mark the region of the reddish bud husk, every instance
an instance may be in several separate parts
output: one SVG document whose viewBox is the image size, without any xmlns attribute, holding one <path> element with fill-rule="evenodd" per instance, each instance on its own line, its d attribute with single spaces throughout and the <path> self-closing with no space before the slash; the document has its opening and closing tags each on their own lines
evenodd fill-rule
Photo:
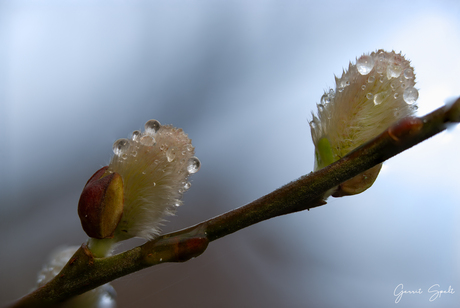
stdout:
<svg viewBox="0 0 460 308">
<path fill-rule="evenodd" d="M 117 172 L 106 174 L 107 166 L 100 169 L 89 179 L 84 188 L 81 195 L 78 206 L 78 212 L 82 226 L 87 235 L 93 238 L 99 239 L 114 238 L 114 232 L 122 216 L 124 203 L 123 180 Z"/>
</svg>

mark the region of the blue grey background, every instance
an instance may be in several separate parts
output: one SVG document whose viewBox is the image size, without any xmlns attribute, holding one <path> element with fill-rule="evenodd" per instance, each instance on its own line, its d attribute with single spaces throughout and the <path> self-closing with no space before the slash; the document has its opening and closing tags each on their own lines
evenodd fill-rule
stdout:
<svg viewBox="0 0 460 308">
<path fill-rule="evenodd" d="M 34 286 L 36 275 L 52 250 L 61 245 L 79 245 L 86 240 L 76 212 L 79 195 L 87 179 L 110 159 L 112 143 L 138 129 L 151 118 L 183 128 L 190 135 L 203 168 L 192 177 L 192 189 L 185 194 L 184 204 L 163 230 L 178 230 L 243 205 L 313 170 L 313 148 L 307 121 L 325 89 L 334 86 L 334 76 L 361 54 L 381 48 L 405 53 L 415 68 L 420 96 L 418 114 L 423 115 L 459 95 L 460 5 L 457 1 L 275 1 L 31 1 L 0 1 L 0 252 L 0 306 L 23 295 Z M 263 222 L 212 243 L 203 255 L 186 263 L 160 265 L 114 281 L 120 307 L 452 307 L 460 303 L 460 216 L 459 179 L 460 130 L 457 126 L 387 161 L 374 187 L 358 196 L 329 200 L 325 206 Z M 451 286 L 456 291 L 430 302 L 429 286 L 437 284 L 445 291 Z M 423 294 L 405 295 L 396 305 L 394 291 L 401 282 L 406 290 L 422 290 Z M 133 240 L 123 248 L 139 245 L 143 241 Z"/>
</svg>

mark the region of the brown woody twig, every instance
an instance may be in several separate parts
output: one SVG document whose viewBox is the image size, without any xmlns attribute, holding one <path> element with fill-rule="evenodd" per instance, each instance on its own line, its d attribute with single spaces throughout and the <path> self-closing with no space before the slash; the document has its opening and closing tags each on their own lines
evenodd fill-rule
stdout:
<svg viewBox="0 0 460 308">
<path fill-rule="evenodd" d="M 208 243 L 249 226 L 274 217 L 320 206 L 326 204 L 322 197 L 328 190 L 382 162 L 444 130 L 451 123 L 460 122 L 460 99 L 451 105 L 440 108 L 421 118 L 412 117 L 403 119 L 372 140 L 356 149 L 340 160 L 316 172 L 302 177 L 246 205 L 186 229 L 163 235 L 131 250 L 107 258 L 95 258 L 84 243 L 59 274 L 49 283 L 17 301 L 10 307 L 47 307 L 61 303 L 73 296 L 81 294 L 120 277 L 160 263 L 169 262 L 183 262 L 200 255 L 206 250 Z"/>
</svg>

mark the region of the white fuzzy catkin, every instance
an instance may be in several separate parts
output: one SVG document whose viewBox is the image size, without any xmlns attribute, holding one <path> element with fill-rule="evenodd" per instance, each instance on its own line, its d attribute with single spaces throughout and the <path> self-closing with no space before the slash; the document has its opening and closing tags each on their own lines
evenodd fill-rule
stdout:
<svg viewBox="0 0 460 308">
<path fill-rule="evenodd" d="M 134 131 L 130 139 L 120 139 L 115 142 L 113 148 L 114 154 L 106 172 L 117 172 L 123 178 L 124 200 L 123 215 L 115 231 L 115 241 L 136 237 L 151 239 L 160 233 L 159 227 L 164 216 L 174 214 L 176 207 L 182 204 L 181 198 L 183 194 L 191 185 L 187 179 L 190 174 L 197 172 L 200 167 L 200 162 L 194 155 L 194 149 L 189 138 L 182 130 L 169 125 L 161 125 L 157 120 L 151 120 L 146 123 L 144 132 Z"/>
<path fill-rule="evenodd" d="M 310 123 L 312 138 L 316 148 L 315 170 L 326 166 L 318 163 L 318 142 L 325 137 L 329 141 L 333 155 L 333 161 L 338 160 L 360 145 L 374 138 L 398 120 L 412 114 L 417 107 L 415 103 L 418 97 L 418 91 L 414 88 L 415 82 L 415 75 L 409 61 L 400 54 L 379 50 L 368 55 L 364 55 L 357 59 L 356 64 L 349 63 L 348 71 L 344 71 L 340 79 L 336 77 L 336 88 L 327 90 L 321 98 L 321 102 L 317 104 L 318 112 L 317 116 L 313 114 L 313 119 Z"/>
</svg>

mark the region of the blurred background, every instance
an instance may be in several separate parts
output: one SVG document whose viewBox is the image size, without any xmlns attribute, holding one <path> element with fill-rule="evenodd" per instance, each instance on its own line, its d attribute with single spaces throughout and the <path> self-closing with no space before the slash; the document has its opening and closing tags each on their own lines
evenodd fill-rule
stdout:
<svg viewBox="0 0 460 308">
<path fill-rule="evenodd" d="M 51 251 L 62 245 L 79 245 L 86 240 L 77 215 L 77 203 L 84 184 L 95 171 L 109 162 L 114 140 L 128 136 L 151 118 L 183 128 L 192 139 L 203 168 L 192 177 L 192 187 L 184 196 L 185 203 L 164 228 L 165 232 L 181 229 L 245 204 L 313 170 L 313 150 L 308 121 L 324 90 L 334 86 L 334 77 L 360 55 L 380 48 L 405 53 L 415 68 L 420 93 L 418 115 L 423 115 L 459 96 L 460 5 L 459 1 L 400 1 L 169 1 L 17 0 L 0 2 L 0 277 L 0 307 L 32 290 L 38 273 Z M 401 307 L 453 307 L 460 302 L 460 198 L 458 193 L 460 168 L 460 130 L 457 126 L 387 161 L 375 185 L 362 195 L 329 200 L 325 206 L 260 223 L 210 244 L 204 255 L 183 264 L 163 264 L 114 281 L 120 307 Z M 394 289 L 402 282 L 405 290 L 423 290 L 422 294 L 406 295 L 395 305 Z M 428 289 L 438 283 L 437 290 L 455 289 L 430 303 Z M 132 240 L 123 249 L 143 243 L 139 240 Z"/>
</svg>

